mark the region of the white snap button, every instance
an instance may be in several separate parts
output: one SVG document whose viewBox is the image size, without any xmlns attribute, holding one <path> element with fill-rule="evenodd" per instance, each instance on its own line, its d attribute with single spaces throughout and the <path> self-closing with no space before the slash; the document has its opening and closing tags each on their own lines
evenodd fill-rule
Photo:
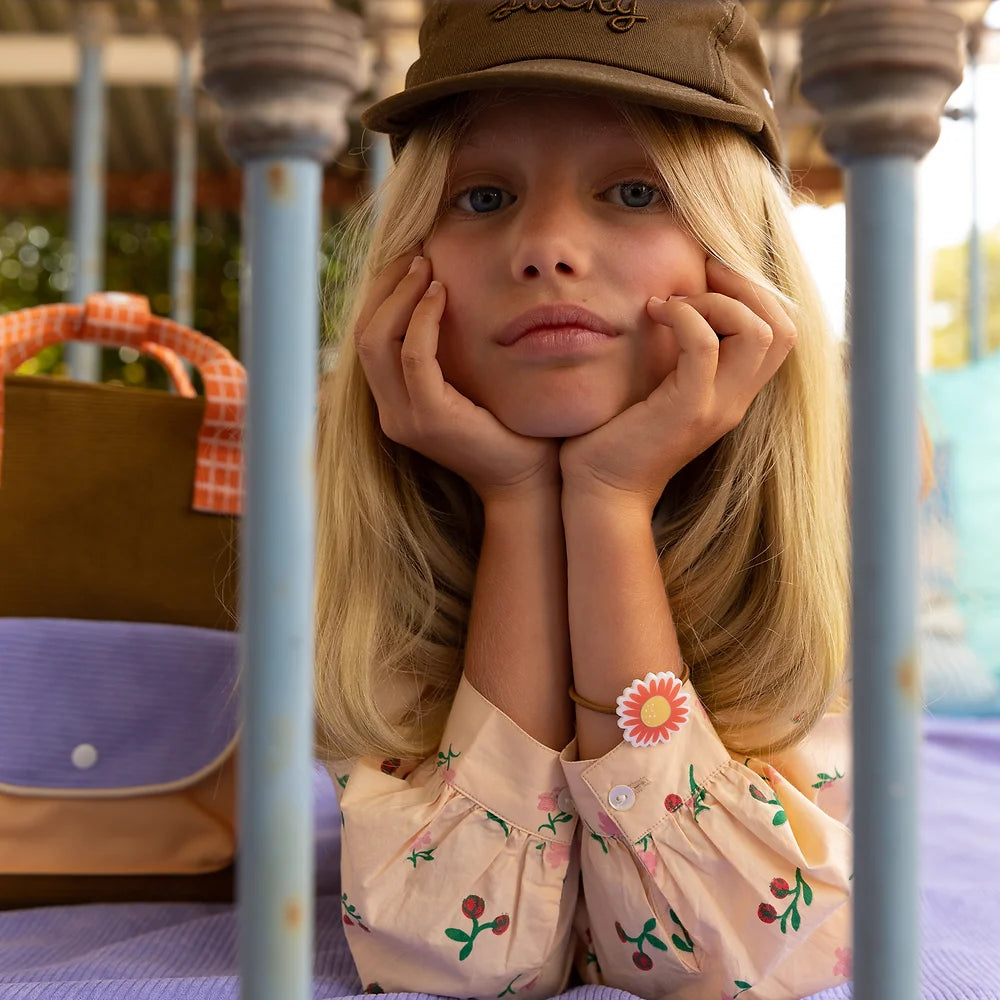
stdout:
<svg viewBox="0 0 1000 1000">
<path fill-rule="evenodd" d="M 568 787 L 560 790 L 557 800 L 557 805 L 560 811 L 572 814 L 576 814 L 576 808 Z"/>
<path fill-rule="evenodd" d="M 635 793 L 633 789 L 626 785 L 617 785 L 612 788 L 608 796 L 608 802 L 613 809 L 620 811 L 626 811 L 632 808 L 635 803 Z"/>
<path fill-rule="evenodd" d="M 98 758 L 98 754 L 96 749 L 92 744 L 84 743 L 75 747 L 71 754 L 71 760 L 74 766 L 82 771 L 93 767 L 96 763 Z"/>
</svg>

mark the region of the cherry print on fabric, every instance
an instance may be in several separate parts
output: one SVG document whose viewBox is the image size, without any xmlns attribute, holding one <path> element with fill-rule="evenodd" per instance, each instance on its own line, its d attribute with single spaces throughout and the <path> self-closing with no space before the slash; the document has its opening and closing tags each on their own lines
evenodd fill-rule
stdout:
<svg viewBox="0 0 1000 1000">
<path fill-rule="evenodd" d="M 500 914 L 491 921 L 480 924 L 479 920 L 485 913 L 486 904 L 482 897 L 471 894 L 462 899 L 461 910 L 464 916 L 473 922 L 471 931 L 466 931 L 459 928 L 446 928 L 445 935 L 450 939 L 463 944 L 459 954 L 459 961 L 464 961 L 471 955 L 475 940 L 483 931 L 490 930 L 497 936 L 503 935 L 510 927 L 510 916 L 505 913 Z"/>
<path fill-rule="evenodd" d="M 343 924 L 350 926 L 357 925 L 363 931 L 370 933 L 370 928 L 365 925 L 361 916 L 353 905 L 348 902 L 348 895 L 345 891 L 342 895 L 342 904 L 344 912 L 343 917 Z"/>
<path fill-rule="evenodd" d="M 623 739 L 635 747 L 650 746 L 667 742 L 689 718 L 689 697 L 681 691 L 682 683 L 671 671 L 657 673 L 648 672 L 644 679 L 634 681 L 617 699 L 618 726 L 623 730 Z"/>
<path fill-rule="evenodd" d="M 642 930 L 638 936 L 634 937 L 628 935 L 620 922 L 616 921 L 614 925 L 616 932 L 621 942 L 633 944 L 637 947 L 631 956 L 634 965 L 642 971 L 650 971 L 654 964 L 651 956 L 643 951 L 644 945 L 648 944 L 652 947 L 664 951 L 668 950 L 667 945 L 651 932 L 656 928 L 656 918 L 650 918 L 645 923 Z"/>
<path fill-rule="evenodd" d="M 502 992 L 497 995 L 498 999 L 508 995 L 512 995 L 532 989 L 537 984 L 538 976 L 520 985 L 515 989 L 514 985 L 525 973 L 519 973 L 511 980 Z"/>
<path fill-rule="evenodd" d="M 780 900 L 788 898 L 789 902 L 784 911 L 779 914 L 773 904 L 763 902 L 759 905 L 757 913 L 760 920 L 769 925 L 780 919 L 780 932 L 786 933 L 789 920 L 793 931 L 798 931 L 801 924 L 801 918 L 798 907 L 799 899 L 806 906 L 812 905 L 813 891 L 802 876 L 800 867 L 795 869 L 795 885 L 793 889 L 784 878 L 776 877 L 771 880 L 769 888 L 772 896 Z"/>
<path fill-rule="evenodd" d="M 778 807 L 772 818 L 772 826 L 778 826 L 783 824 L 788 820 L 780 801 L 775 793 L 771 792 L 771 797 L 769 797 L 756 786 L 751 784 L 749 787 L 749 793 L 755 800 L 765 804 L 776 806 Z"/>
</svg>

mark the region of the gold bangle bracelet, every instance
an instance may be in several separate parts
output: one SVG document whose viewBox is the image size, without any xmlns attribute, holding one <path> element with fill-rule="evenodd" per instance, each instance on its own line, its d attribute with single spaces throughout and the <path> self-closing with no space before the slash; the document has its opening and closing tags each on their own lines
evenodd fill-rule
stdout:
<svg viewBox="0 0 1000 1000">
<path fill-rule="evenodd" d="M 585 698 L 579 695 L 575 689 L 574 685 L 571 683 L 568 689 L 568 693 L 571 700 L 582 707 L 595 712 L 603 714 L 613 715 L 617 715 L 617 705 L 613 706 L 600 705 Z"/>
</svg>

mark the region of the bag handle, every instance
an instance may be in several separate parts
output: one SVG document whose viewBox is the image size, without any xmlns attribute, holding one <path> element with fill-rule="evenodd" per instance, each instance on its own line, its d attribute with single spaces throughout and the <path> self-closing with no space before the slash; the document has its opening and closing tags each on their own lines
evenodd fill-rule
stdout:
<svg viewBox="0 0 1000 1000">
<path fill-rule="evenodd" d="M 186 359 L 199 370 L 205 387 L 205 411 L 198 437 L 193 504 L 193 510 L 212 513 L 241 514 L 243 507 L 243 467 L 242 442 L 246 403 L 246 374 L 242 365 L 218 342 L 172 320 L 153 315 L 146 297 L 116 292 L 106 292 L 88 296 L 83 304 L 60 304 L 35 307 L 0 315 L 0 460 L 2 464 L 3 424 L 3 376 L 53 343 L 74 339 L 109 347 L 127 346 L 169 361 L 166 351 Z"/>
<path fill-rule="evenodd" d="M 187 398 L 191 398 L 197 395 L 183 362 L 176 352 L 166 346 L 146 340 L 139 348 L 140 353 L 153 357 L 165 370 L 169 381 L 178 395 Z"/>
</svg>

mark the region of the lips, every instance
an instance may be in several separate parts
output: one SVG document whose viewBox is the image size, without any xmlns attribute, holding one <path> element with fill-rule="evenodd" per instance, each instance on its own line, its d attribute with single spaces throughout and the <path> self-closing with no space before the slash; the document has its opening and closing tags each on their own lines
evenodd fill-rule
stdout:
<svg viewBox="0 0 1000 1000">
<path fill-rule="evenodd" d="M 515 343 L 527 334 L 540 329 L 586 329 L 607 337 L 617 336 L 617 331 L 606 321 L 596 314 L 579 306 L 571 304 L 552 304 L 531 309 L 521 314 L 505 326 L 498 337 L 498 341 L 501 345 L 508 346 Z"/>
</svg>

